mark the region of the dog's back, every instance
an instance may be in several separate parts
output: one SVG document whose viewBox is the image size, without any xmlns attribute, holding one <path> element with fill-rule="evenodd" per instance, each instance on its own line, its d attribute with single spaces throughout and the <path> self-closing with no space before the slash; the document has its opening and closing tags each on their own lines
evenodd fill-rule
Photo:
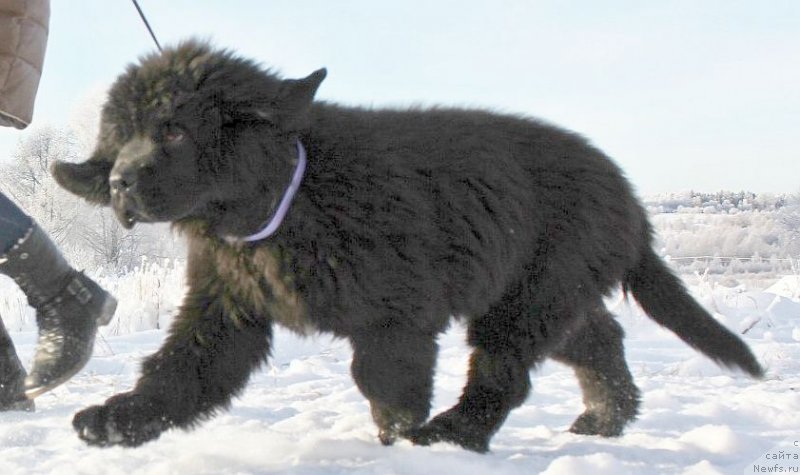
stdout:
<svg viewBox="0 0 800 475">
<path fill-rule="evenodd" d="M 476 110 L 447 109 L 367 110 L 321 104 L 313 109 L 311 131 L 306 139 L 310 156 L 320 157 L 309 174 L 309 194 L 330 202 L 321 206 L 325 210 L 338 209 L 336 222 L 328 231 L 342 237 L 330 244 L 354 253 L 366 245 L 371 259 L 380 258 L 375 292 L 383 294 L 419 281 L 419 288 L 407 294 L 415 299 L 428 295 L 441 312 L 463 315 L 480 315 L 506 292 L 507 287 L 538 266 L 557 268 L 579 280 L 588 295 L 604 294 L 620 281 L 643 247 L 650 244 L 644 214 L 618 168 L 582 137 L 531 119 Z"/>
</svg>

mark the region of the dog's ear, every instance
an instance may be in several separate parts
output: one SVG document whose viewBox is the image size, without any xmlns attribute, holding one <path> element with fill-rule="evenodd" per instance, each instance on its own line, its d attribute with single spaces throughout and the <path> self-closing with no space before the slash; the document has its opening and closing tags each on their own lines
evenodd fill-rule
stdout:
<svg viewBox="0 0 800 475">
<path fill-rule="evenodd" d="M 59 161 L 54 162 L 51 167 L 51 171 L 57 183 L 67 190 L 93 203 L 101 205 L 108 205 L 110 201 L 110 191 L 108 179 L 113 164 L 105 160 L 90 159 L 82 163 L 74 163 Z"/>
<path fill-rule="evenodd" d="M 318 88 L 327 75 L 327 70 L 322 68 L 301 79 L 284 80 L 281 85 L 276 103 L 277 122 L 284 128 L 288 130 L 298 130 L 306 127 L 308 123 L 308 115 L 311 104 Z"/>
</svg>

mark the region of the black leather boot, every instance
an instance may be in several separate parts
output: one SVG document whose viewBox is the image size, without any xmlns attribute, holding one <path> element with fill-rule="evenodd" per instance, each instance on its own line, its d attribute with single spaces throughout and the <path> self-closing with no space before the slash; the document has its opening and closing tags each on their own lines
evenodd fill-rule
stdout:
<svg viewBox="0 0 800 475">
<path fill-rule="evenodd" d="M 33 411 L 35 407 L 34 402 L 26 398 L 24 391 L 24 381 L 26 374 L 24 369 L 17 355 L 12 341 L 5 328 L 5 327 L 0 319 L 0 411 Z"/>
<path fill-rule="evenodd" d="M 36 311 L 39 337 L 30 374 L 25 379 L 25 396 L 32 399 L 66 381 L 83 368 L 92 354 L 97 327 L 109 323 L 116 308 L 116 300 L 85 275 L 75 270 L 68 264 L 54 244 L 35 223 L 27 234 L 0 259 L 0 272 L 12 277 L 26 295 L 29 303 Z"/>
</svg>

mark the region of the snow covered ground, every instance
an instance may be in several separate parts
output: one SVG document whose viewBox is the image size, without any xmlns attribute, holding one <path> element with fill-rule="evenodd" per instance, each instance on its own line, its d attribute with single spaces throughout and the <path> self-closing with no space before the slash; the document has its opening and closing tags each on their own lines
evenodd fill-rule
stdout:
<svg viewBox="0 0 800 475">
<path fill-rule="evenodd" d="M 532 374 L 533 390 L 525 406 L 515 410 L 492 442 L 492 452 L 481 456 L 442 443 L 425 449 L 403 442 L 387 449 L 378 443 L 367 405 L 349 378 L 350 349 L 348 343 L 323 337 L 305 340 L 279 329 L 272 363 L 253 377 L 248 388 L 229 410 L 191 432 L 172 431 L 141 448 L 88 448 L 71 432 L 71 416 L 78 410 L 133 386 L 141 359 L 159 347 L 165 331 L 141 329 L 165 326 L 181 295 L 181 266 L 147 266 L 135 280 L 110 279 L 103 282 L 122 298 L 116 322 L 106 329 L 87 368 L 67 384 L 37 399 L 36 413 L 0 413 L 0 474 L 238 474 L 283 473 L 309 475 L 326 474 L 571 474 L 614 475 L 631 473 L 720 474 L 761 473 L 783 467 L 783 473 L 799 473 L 800 433 L 800 279 L 790 277 L 767 289 L 725 288 L 702 278 L 691 288 L 695 296 L 729 327 L 742 333 L 769 371 L 766 380 L 758 381 L 720 369 L 650 321 L 637 307 L 614 297 L 607 302 L 625 326 L 628 362 L 644 396 L 641 415 L 622 437 L 610 439 L 573 435 L 565 430 L 582 410 L 581 395 L 570 369 L 549 361 Z M 434 412 L 448 408 L 457 398 L 465 379 L 467 355 L 463 328 L 455 326 L 441 338 Z M 0 281 L 0 295 L 13 295 L 0 303 L 0 310 L 25 362 L 30 361 L 36 339 L 31 311 L 12 302 L 21 299 L 10 282 Z"/>
</svg>

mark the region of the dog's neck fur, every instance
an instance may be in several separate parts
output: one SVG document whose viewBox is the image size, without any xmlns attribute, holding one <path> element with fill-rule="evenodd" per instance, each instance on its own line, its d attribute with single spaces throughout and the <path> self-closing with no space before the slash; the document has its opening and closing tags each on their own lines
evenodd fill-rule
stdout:
<svg viewBox="0 0 800 475">
<path fill-rule="evenodd" d="M 292 175 L 292 180 L 287 187 L 280 202 L 267 223 L 256 233 L 240 238 L 242 241 L 249 242 L 261 241 L 273 235 L 278 229 L 286 216 L 303 179 L 303 175 L 306 169 L 306 150 L 298 138 L 297 143 L 297 164 Z"/>
<path fill-rule="evenodd" d="M 229 241 L 257 242 L 266 239 L 276 232 L 282 223 L 291 206 L 302 181 L 306 166 L 306 152 L 304 147 L 298 138 L 296 144 L 298 154 L 297 157 L 297 163 L 290 182 L 286 188 L 280 200 L 271 214 L 271 216 L 259 230 L 255 233 L 241 237 L 235 236 L 226 236 L 225 239 Z"/>
</svg>

